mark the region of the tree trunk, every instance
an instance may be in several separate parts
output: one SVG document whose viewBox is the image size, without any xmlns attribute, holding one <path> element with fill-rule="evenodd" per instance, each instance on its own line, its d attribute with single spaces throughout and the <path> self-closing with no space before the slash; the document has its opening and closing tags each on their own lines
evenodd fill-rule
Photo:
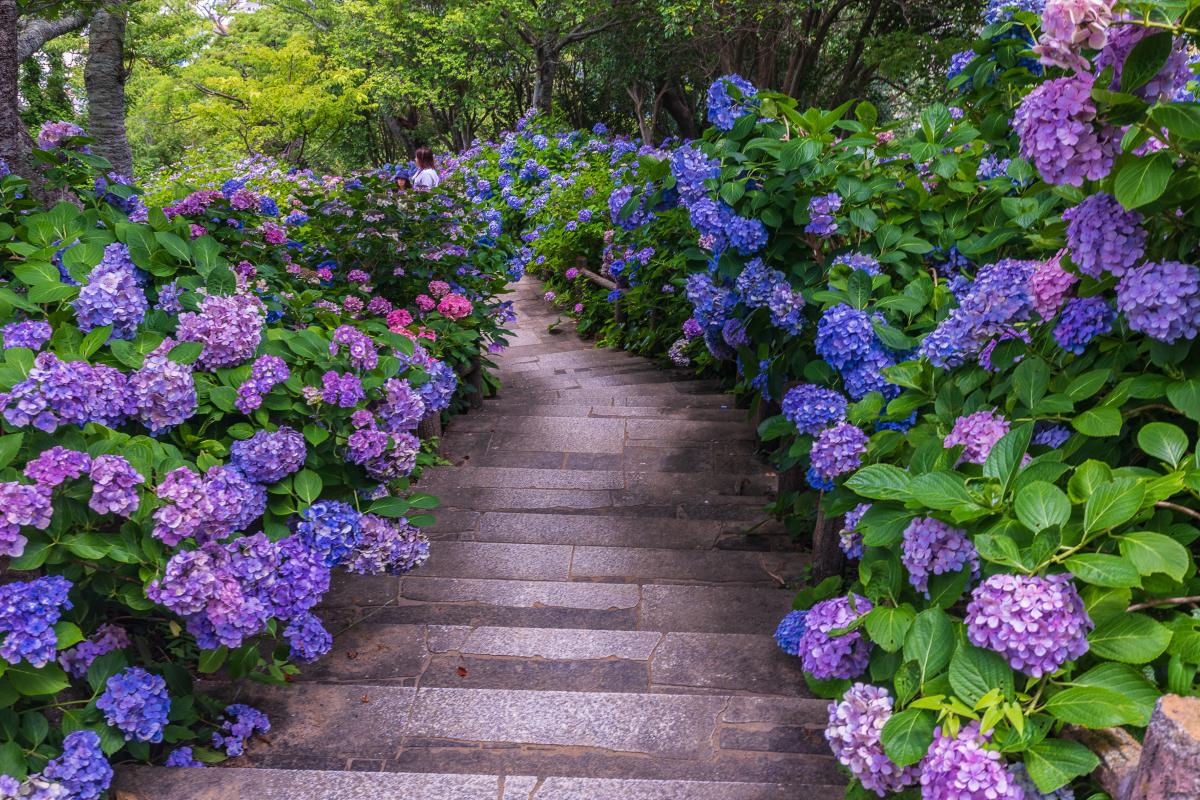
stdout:
<svg viewBox="0 0 1200 800">
<path fill-rule="evenodd" d="M 18 98 L 19 69 L 17 23 L 18 14 L 16 0 L 0 0 L 0 158 L 13 171 L 26 177 L 31 177 L 27 136 L 20 114 Z"/>
<path fill-rule="evenodd" d="M 675 122 L 681 137 L 688 139 L 694 139 L 699 138 L 701 132 L 695 116 L 683 95 L 682 96 L 673 85 L 662 92 L 662 106 Z"/>
<path fill-rule="evenodd" d="M 89 133 L 95 140 L 97 152 L 108 159 L 117 173 L 132 178 L 133 168 L 132 154 L 126 132 L 125 119 L 126 102 L 125 93 L 124 42 L 126 27 L 126 12 L 122 10 L 110 11 L 101 9 L 96 12 L 90 25 L 88 58 L 85 68 L 85 83 L 88 103 Z"/>
<path fill-rule="evenodd" d="M 555 74 L 558 54 L 555 50 L 545 45 L 538 45 L 535 49 L 535 56 L 536 62 L 532 104 L 536 108 L 543 114 L 547 114 L 551 111 L 553 99 L 553 82 Z"/>
</svg>

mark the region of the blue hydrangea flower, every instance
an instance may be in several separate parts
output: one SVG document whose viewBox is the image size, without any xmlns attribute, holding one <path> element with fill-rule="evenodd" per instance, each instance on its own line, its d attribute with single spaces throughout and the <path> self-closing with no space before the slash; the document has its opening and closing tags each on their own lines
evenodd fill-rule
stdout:
<svg viewBox="0 0 1200 800">
<path fill-rule="evenodd" d="M 796 386 L 787 392 L 782 403 L 782 413 L 802 433 L 816 436 L 827 427 L 846 418 L 847 400 L 836 390 L 812 384 L 803 383 Z"/>
<path fill-rule="evenodd" d="M 106 723 L 122 731 L 126 740 L 156 743 L 161 742 L 168 719 L 171 703 L 164 679 L 139 667 L 130 667 L 110 677 L 106 683 L 106 690 L 96 702 L 97 708 L 105 713 Z"/>
<path fill-rule="evenodd" d="M 747 80 L 736 74 L 729 74 L 717 78 L 709 88 L 707 98 L 707 115 L 710 123 L 720 131 L 730 131 L 739 118 L 758 111 L 757 89 Z"/>
<path fill-rule="evenodd" d="M 297 535 L 315 551 L 321 555 L 326 566 L 333 567 L 342 563 L 362 540 L 363 532 L 359 513 L 349 505 L 338 501 L 318 501 L 300 513 L 301 520 L 296 527 Z"/>
<path fill-rule="evenodd" d="M 802 610 L 795 610 L 790 612 L 781 620 L 774 634 L 775 641 L 782 650 L 790 655 L 797 656 L 801 655 L 800 643 L 806 629 L 806 619 L 809 612 Z"/>
</svg>

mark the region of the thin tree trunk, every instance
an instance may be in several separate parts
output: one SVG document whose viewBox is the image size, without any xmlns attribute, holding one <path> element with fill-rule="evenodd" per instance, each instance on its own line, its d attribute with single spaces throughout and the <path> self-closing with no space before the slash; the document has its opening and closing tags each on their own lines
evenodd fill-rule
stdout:
<svg viewBox="0 0 1200 800">
<path fill-rule="evenodd" d="M 84 72 L 88 103 L 89 133 L 95 140 L 97 151 L 111 162 L 115 171 L 123 176 L 132 177 L 133 167 L 132 153 L 126 132 L 125 118 L 126 102 L 125 93 L 124 42 L 126 27 L 126 15 L 123 10 L 109 11 L 101 9 L 96 12 L 90 25 L 88 57 Z"/>
<path fill-rule="evenodd" d="M 663 107 L 676 123 L 682 138 L 693 139 L 700 137 L 700 127 L 693 112 L 683 95 L 672 86 L 663 92 L 662 99 Z"/>
<path fill-rule="evenodd" d="M 558 53 L 543 45 L 535 47 L 535 79 L 533 91 L 532 105 L 542 113 L 547 114 L 551 111 L 553 100 L 553 83 Z"/>
<path fill-rule="evenodd" d="M 18 14 L 16 0 L 0 0 L 0 160 L 4 161 L 11 170 L 26 177 L 31 177 L 27 136 L 19 111 L 18 95 L 19 69 L 17 23 Z"/>
</svg>

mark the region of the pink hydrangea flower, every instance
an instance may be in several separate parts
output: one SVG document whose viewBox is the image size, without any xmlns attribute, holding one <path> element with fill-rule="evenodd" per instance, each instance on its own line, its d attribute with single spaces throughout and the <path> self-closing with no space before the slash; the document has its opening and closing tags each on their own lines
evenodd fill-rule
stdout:
<svg viewBox="0 0 1200 800">
<path fill-rule="evenodd" d="M 401 333 L 413 322 L 413 318 L 410 312 L 405 309 L 401 308 L 392 310 L 386 317 L 387 326 L 392 333 Z"/>
<path fill-rule="evenodd" d="M 447 294 L 441 300 L 438 305 L 437 309 L 442 315 L 455 320 L 460 319 L 470 314 L 474 308 L 471 303 L 465 296 L 458 294 Z"/>
<path fill-rule="evenodd" d="M 451 288 L 447 282 L 435 280 L 430 282 L 428 285 L 428 290 L 430 295 L 435 298 L 441 298 L 445 296 L 449 293 Z"/>
<path fill-rule="evenodd" d="M 981 464 L 985 462 L 993 446 L 1009 432 L 1010 424 L 1005 417 L 992 411 L 982 410 L 972 414 L 958 417 L 951 431 L 943 440 L 944 447 L 948 449 L 963 444 L 964 449 L 957 463 L 967 462 Z"/>
<path fill-rule="evenodd" d="M 425 294 L 419 294 L 415 299 L 415 303 L 421 311 L 426 312 L 433 310 L 436 306 L 436 302 L 429 296 Z"/>
<path fill-rule="evenodd" d="M 584 309 L 583 303 L 577 303 L 574 307 L 575 313 L 582 313 Z"/>
<path fill-rule="evenodd" d="M 1078 278 L 1074 275 L 1062 269 L 1059 263 L 1064 252 L 1060 251 L 1057 255 L 1039 265 L 1028 281 L 1033 298 L 1034 309 L 1045 320 L 1051 319 L 1062 306 Z"/>
</svg>

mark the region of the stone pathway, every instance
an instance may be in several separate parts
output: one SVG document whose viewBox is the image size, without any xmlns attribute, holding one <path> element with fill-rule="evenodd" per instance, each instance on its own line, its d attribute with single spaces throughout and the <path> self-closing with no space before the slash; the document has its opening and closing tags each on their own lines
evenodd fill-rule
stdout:
<svg viewBox="0 0 1200 800">
<path fill-rule="evenodd" d="M 777 528 L 757 524 L 775 478 L 754 455 L 755 431 L 714 384 L 666 372 L 628 353 L 593 348 L 567 326 L 548 332 L 557 315 L 541 299 L 538 284 L 526 279 L 515 294 L 520 321 L 510 347 L 499 360 L 503 390 L 480 411 L 453 421 L 442 451 L 455 465 L 434 469 L 422 484 L 443 502 L 428 564 L 406 578 L 340 576 L 320 613 L 337 636 L 334 651 L 289 688 L 251 687 L 240 698 L 269 712 L 273 731 L 228 768 L 201 770 L 133 769 L 119 778 L 131 800 L 386 798 L 390 800 L 789 800 L 804 791 L 811 800 L 840 797 L 842 781 L 823 741 L 826 702 L 808 697 L 796 661 L 777 650 L 770 635 L 794 594 L 779 582 L 799 576 L 804 563 Z"/>
</svg>

